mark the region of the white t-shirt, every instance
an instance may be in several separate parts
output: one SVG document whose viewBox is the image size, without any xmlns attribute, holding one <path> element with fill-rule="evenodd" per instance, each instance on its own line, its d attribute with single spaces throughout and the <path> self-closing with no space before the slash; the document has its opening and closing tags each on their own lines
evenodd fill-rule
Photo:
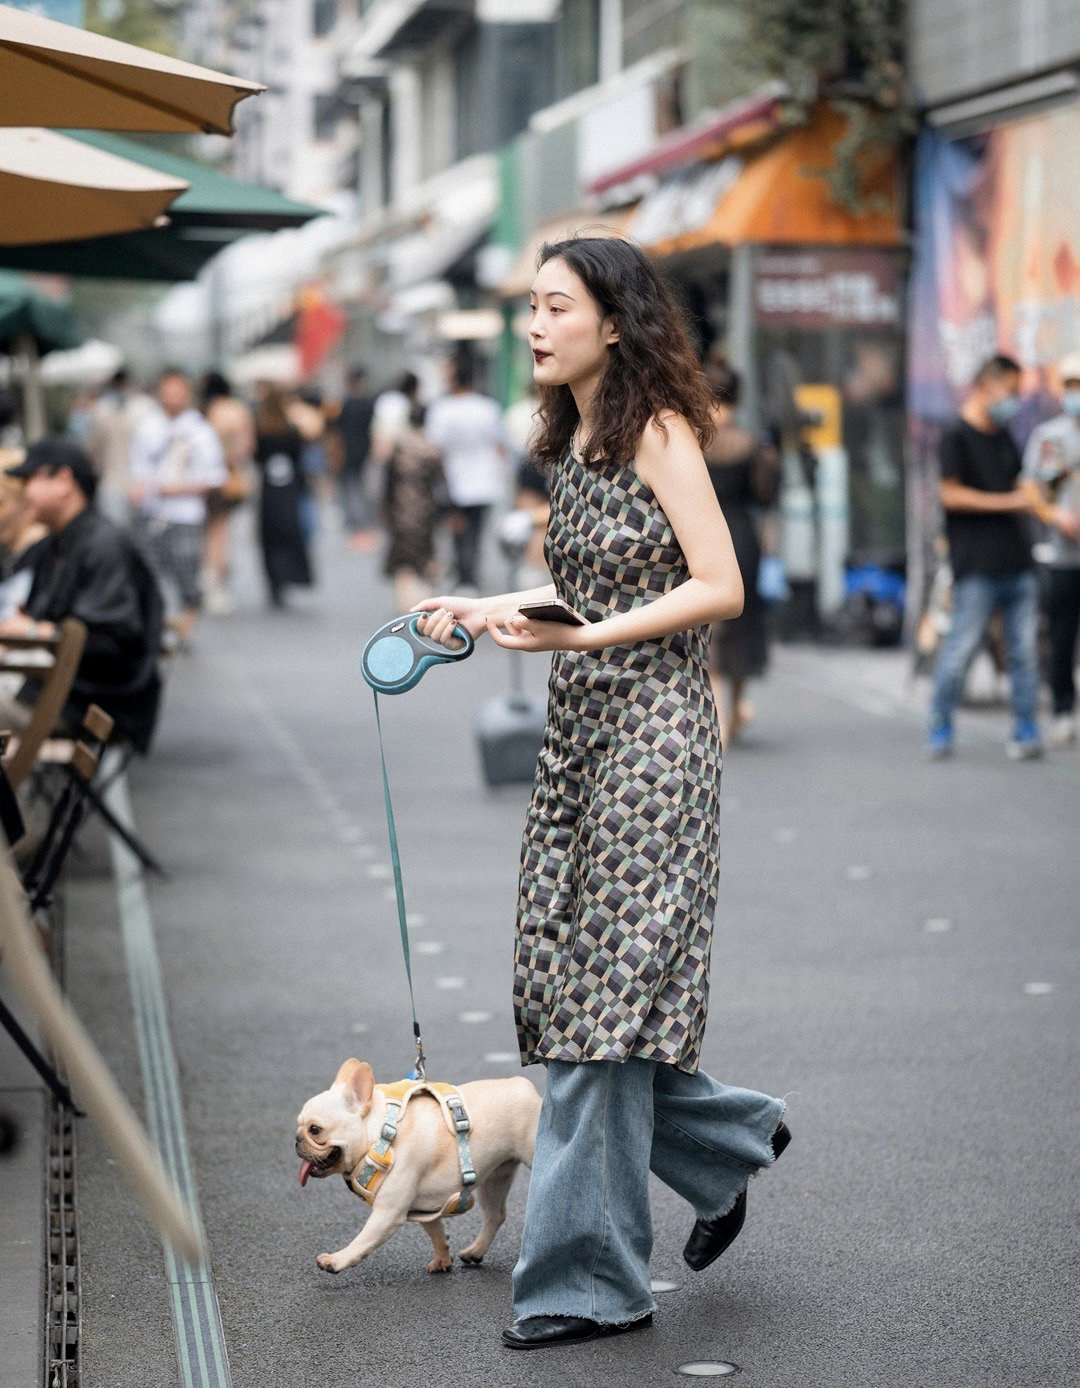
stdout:
<svg viewBox="0 0 1080 1388">
<path fill-rule="evenodd" d="M 194 407 L 171 419 L 157 407 L 153 413 L 140 419 L 133 433 L 131 447 L 131 481 L 147 486 L 148 492 L 140 511 L 150 519 L 169 524 L 203 524 L 206 513 L 205 497 L 200 495 L 160 496 L 156 490 L 165 485 L 183 484 L 210 489 L 222 486 L 228 476 L 220 441 L 214 430 Z"/>
<path fill-rule="evenodd" d="M 1065 412 L 1035 428 L 1030 437 L 1024 452 L 1024 474 L 1042 483 L 1065 474 L 1056 487 L 1056 503 L 1080 516 L 1080 422 Z M 1080 544 L 1067 538 L 1055 526 L 1047 526 L 1045 538 L 1045 561 L 1054 567 L 1080 568 Z"/>
<path fill-rule="evenodd" d="M 427 438 L 441 453 L 448 494 L 452 503 L 462 506 L 487 505 L 501 500 L 505 496 L 506 476 L 504 453 L 506 442 L 499 406 L 495 401 L 474 392 L 444 396 L 433 403 L 427 413 L 425 432 Z"/>
</svg>

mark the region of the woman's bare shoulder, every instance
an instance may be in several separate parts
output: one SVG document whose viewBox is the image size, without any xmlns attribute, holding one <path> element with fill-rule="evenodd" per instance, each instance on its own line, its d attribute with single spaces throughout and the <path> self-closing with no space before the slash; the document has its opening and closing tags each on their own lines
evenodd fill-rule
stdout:
<svg viewBox="0 0 1080 1388">
<path fill-rule="evenodd" d="M 700 461 L 702 456 L 699 443 L 691 427 L 684 417 L 673 411 L 662 411 L 650 418 L 642 434 L 635 460 L 635 466 L 644 479 L 648 480 L 647 473 L 659 467 L 670 466 L 684 460 Z"/>
</svg>

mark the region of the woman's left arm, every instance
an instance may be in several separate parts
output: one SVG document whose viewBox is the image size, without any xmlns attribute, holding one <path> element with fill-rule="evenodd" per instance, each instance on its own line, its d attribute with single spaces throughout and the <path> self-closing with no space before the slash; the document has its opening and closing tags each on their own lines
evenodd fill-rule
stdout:
<svg viewBox="0 0 1080 1388">
<path fill-rule="evenodd" d="M 695 436 L 683 418 L 668 417 L 663 431 L 655 420 L 645 430 L 634 465 L 640 477 L 652 491 L 672 527 L 691 576 L 665 594 L 628 610 L 578 628 L 511 617 L 505 634 L 488 626 L 498 645 L 535 651 L 558 649 L 597 650 L 616 645 L 631 645 L 740 615 L 745 593 L 731 538 Z"/>
</svg>

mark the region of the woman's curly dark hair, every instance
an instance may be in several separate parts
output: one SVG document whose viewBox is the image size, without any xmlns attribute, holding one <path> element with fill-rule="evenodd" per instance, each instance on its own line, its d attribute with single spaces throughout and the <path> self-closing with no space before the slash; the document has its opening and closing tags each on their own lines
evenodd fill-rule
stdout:
<svg viewBox="0 0 1080 1388">
<path fill-rule="evenodd" d="M 592 430 L 584 450 L 583 463 L 594 468 L 632 462 L 648 421 L 668 410 L 686 419 L 703 448 L 715 432 L 712 396 L 690 342 L 682 316 L 662 278 L 640 248 L 625 239 L 582 235 L 542 245 L 537 267 L 559 257 L 575 272 L 599 307 L 601 317 L 614 317 L 619 334 L 592 400 Z M 579 414 L 569 386 L 539 386 L 540 403 L 532 446 L 535 463 L 549 471 L 567 454 Z"/>
</svg>

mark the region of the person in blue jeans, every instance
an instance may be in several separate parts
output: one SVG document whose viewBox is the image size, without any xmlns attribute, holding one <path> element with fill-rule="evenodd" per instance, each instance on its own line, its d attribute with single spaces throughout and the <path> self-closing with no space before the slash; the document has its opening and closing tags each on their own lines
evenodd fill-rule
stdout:
<svg viewBox="0 0 1080 1388">
<path fill-rule="evenodd" d="M 522 1063 L 545 1063 L 546 1076 L 519 1260 L 513 1275 L 513 1319 L 501 1340 L 511 1350 L 549 1350 L 648 1328 L 655 1309 L 648 1273 L 653 1231 L 649 1207 L 649 1171 L 686 1200 L 694 1217 L 682 1256 L 698 1272 L 723 1254 L 743 1228 L 750 1177 L 772 1166 L 790 1142 L 783 1099 L 717 1082 L 700 1065 L 709 994 L 712 933 L 719 894 L 721 738 L 707 667 L 709 627 L 742 611 L 743 585 L 736 553 L 701 450 L 715 434 L 714 406 L 681 317 L 657 268 L 638 247 L 619 238 L 581 236 L 546 245 L 532 289 L 529 333 L 540 405 L 532 449 L 551 489 L 545 551 L 552 584 L 488 597 L 453 595 L 423 600 L 425 635 L 447 643 L 458 623 L 508 649 L 553 654 L 547 720 L 521 847 L 513 997 Z"/>
<path fill-rule="evenodd" d="M 1037 503 L 1031 488 L 1021 483 L 1022 458 L 1007 426 L 1019 407 L 1020 365 L 1010 357 L 995 354 L 978 371 L 958 419 L 944 431 L 940 448 L 941 479 L 940 492 L 954 583 L 952 621 L 937 662 L 931 699 L 928 751 L 933 760 L 947 757 L 953 751 L 954 715 L 970 665 L 995 610 L 1002 613 L 1014 725 L 1008 755 L 1021 760 L 1042 755 L 1037 717 L 1038 679 L 1036 645 L 1037 585 L 1028 520 Z"/>
</svg>

